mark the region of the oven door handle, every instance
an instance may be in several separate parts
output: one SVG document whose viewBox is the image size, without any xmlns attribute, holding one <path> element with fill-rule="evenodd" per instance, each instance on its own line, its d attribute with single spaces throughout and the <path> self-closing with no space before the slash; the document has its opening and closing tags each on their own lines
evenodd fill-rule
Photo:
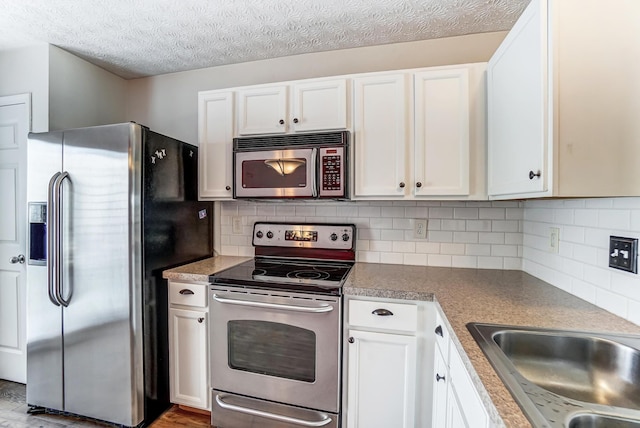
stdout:
<svg viewBox="0 0 640 428">
<path fill-rule="evenodd" d="M 217 394 L 215 398 L 217 404 L 222 408 L 227 410 L 234 411 L 251 415 L 293 424 L 309 427 L 322 427 L 332 422 L 331 418 L 325 416 L 321 421 L 308 421 L 300 419 L 272 413 L 254 409 L 239 406 L 223 402 L 223 397 Z"/>
<path fill-rule="evenodd" d="M 318 306 L 305 306 L 287 305 L 272 303 L 254 301 L 237 299 L 232 299 L 213 294 L 213 299 L 220 303 L 254 307 L 272 309 L 277 309 L 300 312 L 311 313 L 322 313 L 331 312 L 334 308 L 330 305 L 326 304 Z"/>
</svg>

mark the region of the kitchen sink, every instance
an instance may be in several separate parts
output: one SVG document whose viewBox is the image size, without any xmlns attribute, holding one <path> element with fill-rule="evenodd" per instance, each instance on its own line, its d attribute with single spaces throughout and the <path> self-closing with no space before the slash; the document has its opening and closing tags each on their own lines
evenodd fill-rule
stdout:
<svg viewBox="0 0 640 428">
<path fill-rule="evenodd" d="M 467 327 L 507 387 L 535 427 L 633 427 L 640 428 L 640 336 L 584 332 L 476 323 L 469 323 Z"/>
<path fill-rule="evenodd" d="M 591 414 L 580 414 L 573 417 L 569 420 L 568 428 L 640 428 L 640 421 L 627 419 L 622 419 L 610 416 Z"/>
</svg>

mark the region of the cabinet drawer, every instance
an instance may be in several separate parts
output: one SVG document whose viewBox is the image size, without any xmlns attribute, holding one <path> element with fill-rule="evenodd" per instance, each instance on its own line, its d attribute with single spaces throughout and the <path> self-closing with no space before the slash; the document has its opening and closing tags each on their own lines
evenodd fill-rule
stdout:
<svg viewBox="0 0 640 428">
<path fill-rule="evenodd" d="M 355 327 L 363 327 L 405 331 L 414 333 L 417 329 L 418 307 L 414 304 L 406 304 L 377 301 L 349 300 L 349 314 L 348 321 L 350 326 Z"/>
<path fill-rule="evenodd" d="M 208 284 L 181 283 L 179 282 L 169 282 L 169 304 L 200 307 L 207 307 L 207 300 Z"/>
</svg>

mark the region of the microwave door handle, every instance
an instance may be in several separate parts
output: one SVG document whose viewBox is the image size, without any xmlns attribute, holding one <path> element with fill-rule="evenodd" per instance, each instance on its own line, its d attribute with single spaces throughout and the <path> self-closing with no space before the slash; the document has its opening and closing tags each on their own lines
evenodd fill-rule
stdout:
<svg viewBox="0 0 640 428">
<path fill-rule="evenodd" d="M 327 425 L 332 422 L 331 418 L 325 416 L 321 421 L 307 421 L 300 419 L 272 413 L 250 408 L 227 403 L 223 401 L 223 396 L 216 394 L 216 402 L 221 408 L 242 413 L 287 423 L 308 427 L 321 427 Z"/>
<path fill-rule="evenodd" d="M 318 175 L 322 172 L 320 171 L 321 167 L 317 160 L 318 149 L 313 147 L 311 154 L 311 166 L 312 164 L 311 173 L 311 177 L 312 195 L 314 198 L 318 197 Z"/>
<path fill-rule="evenodd" d="M 271 309 L 278 309 L 298 312 L 315 313 L 323 313 L 332 311 L 333 307 L 329 305 L 311 306 L 306 306 L 286 305 L 273 303 L 261 302 L 250 300 L 232 299 L 213 294 L 213 299 L 219 303 L 253 307 Z"/>
</svg>

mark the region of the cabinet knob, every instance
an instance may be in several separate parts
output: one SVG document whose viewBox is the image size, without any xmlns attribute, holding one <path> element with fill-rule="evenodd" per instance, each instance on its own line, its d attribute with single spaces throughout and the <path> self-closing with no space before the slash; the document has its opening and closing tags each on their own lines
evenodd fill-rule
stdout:
<svg viewBox="0 0 640 428">
<path fill-rule="evenodd" d="M 400 188 L 404 188 L 405 187 L 405 183 L 404 182 L 400 182 L 399 185 Z"/>
<path fill-rule="evenodd" d="M 443 337 L 443 330 L 441 325 L 438 325 L 435 329 L 435 334 L 439 336 Z"/>
<path fill-rule="evenodd" d="M 230 186 L 226 186 L 225 188 L 228 192 L 229 190 L 230 192 L 231 188 Z"/>
<path fill-rule="evenodd" d="M 183 289 L 179 291 L 179 294 L 184 295 L 192 295 L 195 293 L 192 290 L 188 289 Z"/>
<path fill-rule="evenodd" d="M 204 317 L 199 317 L 197 320 L 198 323 L 202 323 L 204 321 Z"/>
<path fill-rule="evenodd" d="M 440 376 L 437 372 L 436 374 L 436 381 L 439 382 L 441 380 L 446 381 L 445 376 Z"/>
<path fill-rule="evenodd" d="M 293 121 L 293 123 L 297 123 L 295 124 L 299 123 L 299 119 L 298 118 L 294 118 Z"/>
<path fill-rule="evenodd" d="M 532 172 L 534 171 L 529 171 L 529 179 L 532 180 L 536 177 L 540 178 L 541 176 L 541 171 L 539 170 L 538 169 L 537 173 Z"/>
<path fill-rule="evenodd" d="M 349 337 L 348 340 L 349 343 L 354 343 L 355 341 L 353 337 Z"/>
<path fill-rule="evenodd" d="M 280 125 L 284 125 L 285 121 L 282 119 L 280 119 L 279 122 Z"/>
<path fill-rule="evenodd" d="M 390 310 L 379 308 L 380 309 L 375 309 L 372 313 L 373 315 L 382 316 L 392 316 L 393 314 Z"/>
<path fill-rule="evenodd" d="M 417 188 L 421 188 L 422 187 L 422 183 L 421 182 L 417 182 L 416 185 Z"/>
</svg>

